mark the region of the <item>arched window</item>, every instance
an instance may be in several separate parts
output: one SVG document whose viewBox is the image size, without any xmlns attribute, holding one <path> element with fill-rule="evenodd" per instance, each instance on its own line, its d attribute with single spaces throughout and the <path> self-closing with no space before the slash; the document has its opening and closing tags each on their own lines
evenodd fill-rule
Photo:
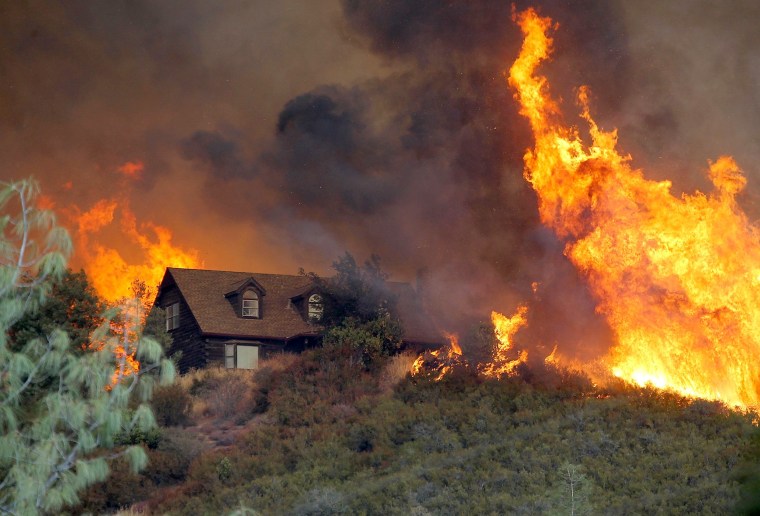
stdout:
<svg viewBox="0 0 760 516">
<path fill-rule="evenodd" d="M 324 309 L 321 296 L 318 294 L 312 294 L 308 300 L 308 317 L 310 321 L 317 321 L 321 320 L 323 313 L 323 309 Z"/>
<path fill-rule="evenodd" d="M 260 318 L 259 301 L 259 297 L 256 292 L 251 290 L 247 290 L 243 295 L 242 304 L 242 316 L 245 317 Z"/>
</svg>

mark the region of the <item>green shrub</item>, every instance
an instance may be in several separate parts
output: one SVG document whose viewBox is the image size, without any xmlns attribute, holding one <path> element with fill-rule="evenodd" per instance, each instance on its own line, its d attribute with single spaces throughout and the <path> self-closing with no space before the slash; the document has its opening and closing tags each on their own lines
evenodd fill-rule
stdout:
<svg viewBox="0 0 760 516">
<path fill-rule="evenodd" d="M 135 425 L 129 432 L 123 432 L 115 436 L 114 443 L 119 446 L 144 445 L 149 449 L 156 449 L 162 440 L 163 434 L 162 430 L 156 427 L 148 429 L 143 429 Z"/>
</svg>

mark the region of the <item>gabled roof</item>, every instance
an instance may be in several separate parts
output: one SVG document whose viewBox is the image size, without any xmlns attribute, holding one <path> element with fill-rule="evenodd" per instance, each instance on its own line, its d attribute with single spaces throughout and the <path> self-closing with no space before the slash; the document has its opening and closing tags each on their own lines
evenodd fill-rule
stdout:
<svg viewBox="0 0 760 516">
<path fill-rule="evenodd" d="M 308 323 L 290 302 L 314 291 L 313 281 L 304 276 L 175 268 L 167 268 L 157 299 L 159 301 L 162 294 L 172 283 L 176 285 L 200 327 L 203 334 L 225 336 L 233 338 L 259 338 L 286 339 L 300 335 L 312 335 L 318 332 L 319 326 Z M 408 283 L 388 282 L 389 290 L 398 297 L 396 307 L 404 329 L 404 339 L 409 342 L 428 343 L 440 343 L 443 339 L 421 307 L 416 292 Z M 241 318 L 226 295 L 239 291 L 254 283 L 267 293 L 263 301 L 261 318 Z"/>
<path fill-rule="evenodd" d="M 159 298 L 171 276 L 200 327 L 203 334 L 245 338 L 266 338 L 285 339 L 304 334 L 315 334 L 318 328 L 308 322 L 291 306 L 289 294 L 310 284 L 310 279 L 301 276 L 174 268 L 167 268 L 159 293 Z M 234 307 L 224 295 L 246 285 L 251 278 L 266 291 L 266 296 L 262 309 L 262 319 L 238 317 Z"/>
<path fill-rule="evenodd" d="M 230 297 L 234 295 L 238 295 L 250 287 L 252 287 L 256 290 L 262 295 L 266 295 L 266 289 L 252 276 L 250 276 L 243 281 L 239 281 L 232 285 L 232 290 L 226 293 L 225 292 L 225 297 Z"/>
</svg>

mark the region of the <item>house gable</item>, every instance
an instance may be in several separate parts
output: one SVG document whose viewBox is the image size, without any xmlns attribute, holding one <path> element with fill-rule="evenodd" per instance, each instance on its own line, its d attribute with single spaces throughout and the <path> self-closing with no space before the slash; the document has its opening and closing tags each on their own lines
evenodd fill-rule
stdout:
<svg viewBox="0 0 760 516">
<path fill-rule="evenodd" d="M 177 353 L 181 352 L 178 366 L 180 371 L 184 372 L 192 368 L 201 368 L 206 366 L 208 357 L 206 344 L 201 335 L 200 327 L 193 313 L 171 275 L 167 273 L 160 286 L 154 305 L 161 308 L 167 312 L 167 318 L 169 314 L 169 309 L 176 309 L 176 326 L 168 330 L 172 338 L 172 344 L 168 352 L 169 357 Z"/>
</svg>

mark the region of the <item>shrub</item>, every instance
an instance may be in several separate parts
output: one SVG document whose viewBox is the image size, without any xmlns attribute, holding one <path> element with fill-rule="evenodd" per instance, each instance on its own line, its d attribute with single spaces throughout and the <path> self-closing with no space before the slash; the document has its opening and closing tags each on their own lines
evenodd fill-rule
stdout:
<svg viewBox="0 0 760 516">
<path fill-rule="evenodd" d="M 128 432 L 123 432 L 114 437 L 114 444 L 121 446 L 139 445 L 141 444 L 145 445 L 148 449 L 156 449 L 161 441 L 163 435 L 161 429 L 158 428 L 142 429 L 138 427 L 134 427 Z"/>
<path fill-rule="evenodd" d="M 401 354 L 393 356 L 388 360 L 383 369 L 380 376 L 380 387 L 383 392 L 387 392 L 391 391 L 403 380 L 407 377 L 416 358 L 413 354 L 406 352 Z"/>
<path fill-rule="evenodd" d="M 155 453 L 149 456 L 150 461 L 145 473 L 156 485 L 164 485 L 171 484 L 186 478 L 191 464 L 205 449 L 206 445 L 202 442 L 190 431 L 178 428 L 165 429 L 161 442 Z"/>
<path fill-rule="evenodd" d="M 157 423 L 161 426 L 187 426 L 190 422 L 190 416 L 192 408 L 192 401 L 191 397 L 185 389 L 179 384 L 173 384 L 157 388 L 154 392 L 152 403 Z"/>
<path fill-rule="evenodd" d="M 323 346 L 327 349 L 333 348 L 351 354 L 355 361 L 359 362 L 367 369 L 379 365 L 382 358 L 388 357 L 397 353 L 401 346 L 402 329 L 397 319 L 387 314 L 363 322 L 355 318 L 348 318 L 338 325 L 331 328 L 326 332 L 323 341 Z"/>
<path fill-rule="evenodd" d="M 216 387 L 209 396 L 210 410 L 215 416 L 227 418 L 240 413 L 243 409 L 248 400 L 249 387 L 246 381 L 238 375 L 232 374 L 221 378 Z"/>
</svg>

